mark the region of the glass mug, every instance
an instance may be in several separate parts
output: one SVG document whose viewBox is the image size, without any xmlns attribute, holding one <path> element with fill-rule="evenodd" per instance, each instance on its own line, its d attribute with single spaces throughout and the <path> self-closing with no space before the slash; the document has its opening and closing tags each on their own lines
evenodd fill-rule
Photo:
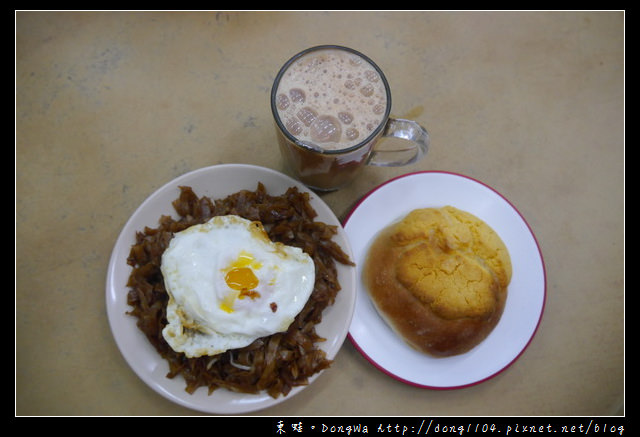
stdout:
<svg viewBox="0 0 640 437">
<path fill-rule="evenodd" d="M 429 133 L 415 121 L 390 118 L 391 96 L 389 85 L 381 69 L 366 56 L 350 48 L 333 45 L 323 45 L 309 48 L 297 54 L 284 64 L 277 75 L 271 91 L 271 107 L 276 124 L 279 147 L 285 161 L 294 176 L 313 189 L 321 191 L 337 190 L 352 181 L 366 165 L 385 166 L 401 166 L 417 162 L 427 153 L 429 146 Z M 379 140 L 385 137 L 394 137 L 404 139 L 402 147 L 389 147 Z"/>
</svg>

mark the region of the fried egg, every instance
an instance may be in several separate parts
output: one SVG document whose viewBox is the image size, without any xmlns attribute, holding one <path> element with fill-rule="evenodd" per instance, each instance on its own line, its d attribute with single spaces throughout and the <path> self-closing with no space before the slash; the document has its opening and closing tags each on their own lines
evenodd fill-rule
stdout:
<svg viewBox="0 0 640 437">
<path fill-rule="evenodd" d="M 161 270 L 169 297 L 166 310 L 168 323 L 163 330 L 163 336 L 172 349 L 189 357 L 218 354 L 227 350 L 247 346 L 258 338 L 286 330 L 308 300 L 314 287 L 315 267 L 312 258 L 299 248 L 272 242 L 260 222 L 253 222 L 234 215 L 214 217 L 203 224 L 195 225 L 175 234 L 162 257 Z"/>
</svg>

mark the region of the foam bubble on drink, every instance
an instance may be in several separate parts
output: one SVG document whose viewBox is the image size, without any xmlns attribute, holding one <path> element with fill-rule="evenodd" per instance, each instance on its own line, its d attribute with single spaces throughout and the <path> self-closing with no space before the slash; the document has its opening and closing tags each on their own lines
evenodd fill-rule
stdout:
<svg viewBox="0 0 640 437">
<path fill-rule="evenodd" d="M 354 53 L 338 49 L 323 49 L 309 52 L 291 64 L 280 80 L 276 94 L 276 106 L 280 119 L 287 130 L 302 142 L 312 143 L 326 150 L 338 150 L 353 146 L 364 140 L 382 123 L 387 104 L 387 96 L 386 89 L 378 71 L 367 61 Z"/>
</svg>

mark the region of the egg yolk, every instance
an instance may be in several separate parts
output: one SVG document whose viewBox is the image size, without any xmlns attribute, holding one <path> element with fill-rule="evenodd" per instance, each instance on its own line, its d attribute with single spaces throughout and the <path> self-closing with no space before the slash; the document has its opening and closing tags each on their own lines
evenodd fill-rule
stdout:
<svg viewBox="0 0 640 437">
<path fill-rule="evenodd" d="M 261 296 L 255 289 L 258 285 L 259 281 L 252 269 L 253 268 L 257 269 L 261 267 L 260 263 L 256 262 L 254 258 L 249 253 L 242 251 L 237 258 L 226 270 L 225 281 L 230 288 L 240 293 L 230 293 L 221 304 L 221 309 L 229 313 L 233 312 L 233 303 L 236 298 L 244 299 L 246 297 L 253 299 Z"/>
<path fill-rule="evenodd" d="M 228 286 L 233 289 L 243 292 L 244 291 L 249 291 L 255 288 L 259 283 L 258 279 L 251 268 L 245 267 L 231 269 L 225 276 L 225 280 Z"/>
</svg>

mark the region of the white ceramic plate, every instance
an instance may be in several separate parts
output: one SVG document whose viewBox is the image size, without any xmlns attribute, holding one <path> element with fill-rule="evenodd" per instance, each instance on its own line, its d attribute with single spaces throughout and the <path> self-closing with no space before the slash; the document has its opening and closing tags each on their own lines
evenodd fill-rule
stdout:
<svg viewBox="0 0 640 437">
<path fill-rule="evenodd" d="M 135 241 L 135 232 L 142 230 L 145 226 L 156 227 L 161 214 L 177 217 L 171 203 L 179 196 L 179 185 L 191 186 L 198 196 L 206 195 L 212 199 L 222 198 L 243 189 L 254 190 L 261 181 L 269 194 L 280 195 L 293 185 L 303 192 L 309 191 L 304 185 L 285 175 L 267 168 L 241 164 L 227 164 L 203 168 L 180 176 L 157 190 L 143 202 L 124 226 L 112 252 L 106 279 L 106 303 L 109 322 L 118 347 L 129 365 L 140 378 L 158 393 L 170 400 L 186 407 L 206 413 L 233 414 L 249 412 L 269 407 L 291 398 L 307 386 L 296 387 L 285 397 L 281 396 L 275 399 L 267 394 L 244 394 L 218 389 L 208 396 L 206 388 L 200 388 L 193 394 L 186 393 L 184 379 L 180 376 L 173 379 L 166 378 L 168 364 L 156 351 L 136 325 L 136 318 L 126 314 L 130 308 L 127 303 L 127 280 L 132 268 L 126 262 L 131 246 Z M 354 309 L 355 297 L 355 268 L 336 263 L 342 289 L 336 297 L 335 303 L 324 311 L 322 321 L 317 327 L 317 332 L 327 340 L 321 344 L 329 359 L 333 359 L 346 338 Z M 315 220 L 338 226 L 338 234 L 333 238 L 353 260 L 353 256 L 346 234 L 339 221 L 329 207 L 311 191 L 310 202 L 318 214 Z M 317 374 L 310 379 L 310 384 L 317 378 Z"/>
<path fill-rule="evenodd" d="M 348 337 L 366 359 L 383 372 L 405 383 L 420 387 L 435 389 L 461 388 L 487 380 L 506 368 L 518 358 L 535 334 L 543 312 L 546 294 L 546 282 L 544 264 L 538 244 L 528 224 L 511 203 L 493 189 L 482 183 L 465 176 L 444 172 L 420 172 L 401 176 L 385 183 L 368 193 L 351 212 L 344 224 L 355 257 L 358 287 L 355 310 Z M 482 219 L 498 233 L 507 246 L 511 257 L 513 271 L 504 312 L 498 324 L 486 339 L 467 353 L 445 358 L 434 358 L 414 350 L 395 334 L 379 315 L 361 281 L 361 269 L 372 238 L 383 228 L 416 208 L 439 207 L 450 205 L 469 212 Z"/>
</svg>

